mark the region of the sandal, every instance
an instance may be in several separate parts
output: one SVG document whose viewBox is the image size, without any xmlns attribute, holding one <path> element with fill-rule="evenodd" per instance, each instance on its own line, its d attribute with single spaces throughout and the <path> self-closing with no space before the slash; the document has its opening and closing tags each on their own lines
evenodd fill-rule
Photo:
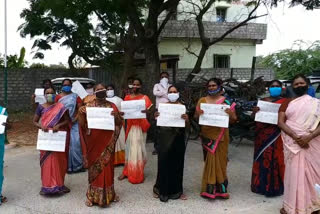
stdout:
<svg viewBox="0 0 320 214">
<path fill-rule="evenodd" d="M 114 198 L 113 202 L 119 202 L 120 200 L 120 198 L 117 194 Z"/>
<path fill-rule="evenodd" d="M 125 175 L 121 174 L 118 178 L 119 181 L 123 180 L 127 178 Z"/>
<path fill-rule="evenodd" d="M 64 186 L 63 191 L 63 193 L 69 193 L 71 191 L 68 187 Z"/>
<path fill-rule="evenodd" d="M 157 199 L 159 198 L 159 195 L 155 193 L 153 193 L 153 197 Z"/>
<path fill-rule="evenodd" d="M 7 202 L 7 198 L 3 196 L 0 196 L 0 201 L 1 199 L 0 205 L 3 203 Z"/>
<path fill-rule="evenodd" d="M 87 200 L 86 200 L 85 204 L 87 205 L 85 206 L 92 207 L 93 205 L 93 203 L 91 201 Z"/>
<path fill-rule="evenodd" d="M 284 208 L 281 208 L 280 211 L 281 214 L 287 214 L 287 213 Z"/>
<path fill-rule="evenodd" d="M 180 199 L 183 200 L 188 200 L 187 196 L 185 194 L 181 194 Z"/>
</svg>

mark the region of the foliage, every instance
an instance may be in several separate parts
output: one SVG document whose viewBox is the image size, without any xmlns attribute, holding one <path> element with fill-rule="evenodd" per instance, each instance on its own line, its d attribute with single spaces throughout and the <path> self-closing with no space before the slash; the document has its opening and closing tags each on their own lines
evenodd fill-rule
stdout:
<svg viewBox="0 0 320 214">
<path fill-rule="evenodd" d="M 8 55 L 7 58 L 7 67 L 10 68 L 24 68 L 28 64 L 26 60 L 25 62 L 25 53 L 26 51 L 24 47 L 23 46 L 20 50 L 20 54 L 19 56 L 15 54 L 16 55 Z M 0 67 L 4 68 L 4 55 L 2 58 L 0 54 Z"/>
<path fill-rule="evenodd" d="M 307 75 L 320 68 L 320 41 L 315 42 L 310 46 L 305 49 L 306 43 L 302 41 L 296 41 L 292 49 L 285 49 L 265 57 L 261 60 L 260 64 L 267 67 L 271 67 L 275 72 L 277 78 L 282 79 L 290 79 L 298 73 L 302 73 Z"/>
</svg>

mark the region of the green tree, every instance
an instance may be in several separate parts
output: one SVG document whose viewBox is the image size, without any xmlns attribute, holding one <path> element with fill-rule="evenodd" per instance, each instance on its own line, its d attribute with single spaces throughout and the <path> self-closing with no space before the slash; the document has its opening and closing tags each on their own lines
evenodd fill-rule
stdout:
<svg viewBox="0 0 320 214">
<path fill-rule="evenodd" d="M 260 62 L 261 66 L 269 67 L 273 69 L 275 73 L 277 78 L 282 79 L 290 79 L 297 74 L 302 73 L 307 75 L 320 68 L 320 41 L 316 41 L 306 48 L 305 49 L 306 43 L 300 40 L 295 42 L 292 49 L 286 49 L 269 55 L 263 58 Z"/>
<path fill-rule="evenodd" d="M 26 51 L 24 47 L 23 46 L 20 50 L 20 54 L 19 56 L 15 54 L 16 55 L 8 55 L 7 58 L 7 67 L 10 68 L 24 68 L 28 64 L 25 58 Z M 0 67 L 4 68 L 4 56 L 2 57 L 0 57 Z"/>
</svg>

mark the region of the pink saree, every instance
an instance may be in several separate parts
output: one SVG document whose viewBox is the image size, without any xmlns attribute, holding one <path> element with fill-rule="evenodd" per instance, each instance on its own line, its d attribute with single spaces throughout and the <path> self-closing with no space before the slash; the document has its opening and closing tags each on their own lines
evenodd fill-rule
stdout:
<svg viewBox="0 0 320 214">
<path fill-rule="evenodd" d="M 286 166 L 284 182 L 284 196 L 283 207 L 288 214 L 311 214 L 312 212 L 320 210 L 320 196 L 318 196 L 315 190 L 315 184 L 320 184 L 320 135 L 309 142 L 309 148 L 304 149 L 294 142 L 294 140 L 283 132 L 281 134 L 283 139 L 285 163 Z M 307 95 L 305 95 L 290 102 L 285 114 L 287 119 L 286 124 L 299 135 L 306 135 L 315 130 L 319 124 L 320 118 L 320 101 Z"/>
</svg>

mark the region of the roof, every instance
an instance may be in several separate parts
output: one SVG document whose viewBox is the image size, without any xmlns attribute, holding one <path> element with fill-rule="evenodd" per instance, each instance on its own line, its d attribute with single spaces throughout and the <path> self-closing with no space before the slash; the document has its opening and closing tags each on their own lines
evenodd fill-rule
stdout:
<svg viewBox="0 0 320 214">
<path fill-rule="evenodd" d="M 161 38 L 200 38 L 199 36 L 197 22 L 192 20 L 184 21 L 186 20 L 170 20 L 166 25 L 164 29 L 161 34 Z M 262 40 L 265 40 L 267 35 L 267 24 L 253 23 L 247 23 L 246 25 L 241 27 L 229 34 L 226 38 L 231 39 L 244 39 L 255 40 L 259 43 L 262 43 Z M 237 22 L 214 22 L 204 21 L 205 32 L 207 37 L 214 38 L 218 38 L 229 29 L 238 24 Z"/>
</svg>

